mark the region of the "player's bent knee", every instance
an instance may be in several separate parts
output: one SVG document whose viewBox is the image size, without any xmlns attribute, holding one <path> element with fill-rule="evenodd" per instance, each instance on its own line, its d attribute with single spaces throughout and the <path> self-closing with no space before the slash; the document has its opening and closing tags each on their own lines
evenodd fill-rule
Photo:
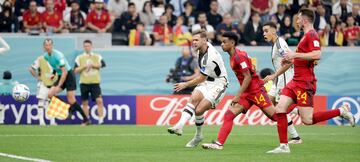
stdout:
<svg viewBox="0 0 360 162">
<path fill-rule="evenodd" d="M 301 119 L 303 124 L 308 125 L 313 125 L 313 123 L 312 119 L 308 118 L 303 118 Z"/>
</svg>

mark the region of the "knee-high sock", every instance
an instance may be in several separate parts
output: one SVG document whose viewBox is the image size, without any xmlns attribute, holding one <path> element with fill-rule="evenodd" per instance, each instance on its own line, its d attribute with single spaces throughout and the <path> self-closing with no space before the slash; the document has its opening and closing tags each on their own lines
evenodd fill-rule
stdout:
<svg viewBox="0 0 360 162">
<path fill-rule="evenodd" d="M 277 126 L 278 132 L 280 143 L 281 144 L 286 144 L 288 143 L 287 134 L 287 125 L 288 127 L 286 113 L 278 113 L 276 114 L 277 116 Z"/>
<path fill-rule="evenodd" d="M 299 136 L 295 128 L 292 120 L 289 116 L 290 115 L 287 115 L 288 125 L 288 133 L 290 134 L 291 138 L 294 138 L 299 137 Z"/>
<path fill-rule="evenodd" d="M 333 109 L 333 110 L 318 112 L 314 113 L 313 116 L 313 124 L 317 124 L 316 123 L 330 119 L 331 119 L 340 115 L 340 110 L 338 109 Z"/>
<path fill-rule="evenodd" d="M 224 116 L 224 121 L 222 125 L 218 134 L 218 139 L 217 139 L 219 143 L 223 145 L 225 142 L 232 129 L 233 125 L 233 119 L 237 116 L 234 113 L 229 110 L 227 110 Z"/>
<path fill-rule="evenodd" d="M 190 103 L 187 103 L 187 104 L 183 110 L 181 116 L 180 120 L 178 122 L 174 127 L 179 128 L 177 129 L 182 129 L 183 127 L 190 118 L 195 114 L 195 110 L 194 106 Z"/>
<path fill-rule="evenodd" d="M 197 127 L 195 136 L 198 137 L 202 137 L 202 126 L 204 123 L 204 116 L 202 115 L 200 116 L 195 116 L 196 121 L 195 122 L 195 123 Z"/>
<path fill-rule="evenodd" d="M 83 118 L 83 122 L 89 121 L 88 120 L 88 119 L 81 107 L 76 101 L 75 103 L 71 105 L 70 110 L 71 112 L 75 112 L 76 111 L 80 112 L 80 113 Z"/>
</svg>

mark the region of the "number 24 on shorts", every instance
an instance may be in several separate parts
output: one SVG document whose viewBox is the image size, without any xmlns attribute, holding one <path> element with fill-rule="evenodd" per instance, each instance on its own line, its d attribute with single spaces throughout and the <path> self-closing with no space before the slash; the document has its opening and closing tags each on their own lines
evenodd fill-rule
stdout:
<svg viewBox="0 0 360 162">
<path fill-rule="evenodd" d="M 308 96 L 306 92 L 298 91 L 297 92 L 297 99 L 299 102 L 300 100 L 302 104 L 306 104 L 307 102 L 307 98 Z"/>
</svg>

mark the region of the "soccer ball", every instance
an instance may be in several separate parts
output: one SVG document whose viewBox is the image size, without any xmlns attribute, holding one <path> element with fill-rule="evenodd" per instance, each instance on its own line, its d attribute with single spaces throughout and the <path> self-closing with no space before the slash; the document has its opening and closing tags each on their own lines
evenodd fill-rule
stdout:
<svg viewBox="0 0 360 162">
<path fill-rule="evenodd" d="M 12 96 L 15 100 L 19 102 L 23 102 L 27 100 L 29 98 L 30 92 L 29 88 L 26 85 L 22 84 L 18 84 L 13 87 Z"/>
</svg>

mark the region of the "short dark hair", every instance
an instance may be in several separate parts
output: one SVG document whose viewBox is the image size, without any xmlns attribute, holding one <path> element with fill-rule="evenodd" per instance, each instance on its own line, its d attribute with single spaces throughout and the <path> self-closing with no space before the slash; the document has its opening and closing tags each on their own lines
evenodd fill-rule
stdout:
<svg viewBox="0 0 360 162">
<path fill-rule="evenodd" d="M 46 38 L 43 43 L 45 45 L 46 42 L 51 42 L 49 43 L 53 44 L 53 40 L 50 38 Z"/>
<path fill-rule="evenodd" d="M 86 40 L 85 39 L 83 43 L 85 44 L 86 43 L 92 44 L 92 41 L 88 39 L 87 39 Z"/>
<path fill-rule="evenodd" d="M 227 31 L 223 33 L 222 36 L 223 37 L 225 37 L 235 42 L 235 47 L 238 43 L 238 39 L 239 39 L 236 33 L 231 31 Z"/>
<path fill-rule="evenodd" d="M 269 68 L 265 68 L 260 71 L 260 75 L 261 79 L 265 78 L 265 77 L 274 73 L 275 72 L 271 69 Z"/>
<path fill-rule="evenodd" d="M 272 28 L 277 29 L 277 27 L 275 23 L 271 21 L 266 22 L 263 26 L 268 26 Z"/>
<path fill-rule="evenodd" d="M 135 7 L 135 3 L 131 2 L 128 4 L 128 7 L 133 6 Z"/>
<path fill-rule="evenodd" d="M 165 8 L 166 11 L 169 7 L 170 8 L 174 11 L 174 6 L 173 5 L 168 3 L 169 4 L 166 4 L 164 8 Z"/>
<path fill-rule="evenodd" d="M 185 9 L 187 5 L 192 5 L 190 6 L 194 7 L 193 3 L 189 1 L 186 1 L 183 5 L 183 6 Z"/>
<path fill-rule="evenodd" d="M 3 79 L 6 80 L 11 80 L 12 78 L 12 73 L 9 71 L 4 71 L 3 74 Z"/>
<path fill-rule="evenodd" d="M 193 31 L 192 35 L 196 35 L 199 34 L 201 38 L 207 38 L 206 30 L 202 29 L 197 30 Z"/>
<path fill-rule="evenodd" d="M 302 9 L 298 12 L 301 13 L 302 16 L 306 16 L 309 20 L 312 24 L 313 23 L 315 18 L 315 14 L 314 11 L 308 8 L 304 8 L 306 9 Z"/>
</svg>

